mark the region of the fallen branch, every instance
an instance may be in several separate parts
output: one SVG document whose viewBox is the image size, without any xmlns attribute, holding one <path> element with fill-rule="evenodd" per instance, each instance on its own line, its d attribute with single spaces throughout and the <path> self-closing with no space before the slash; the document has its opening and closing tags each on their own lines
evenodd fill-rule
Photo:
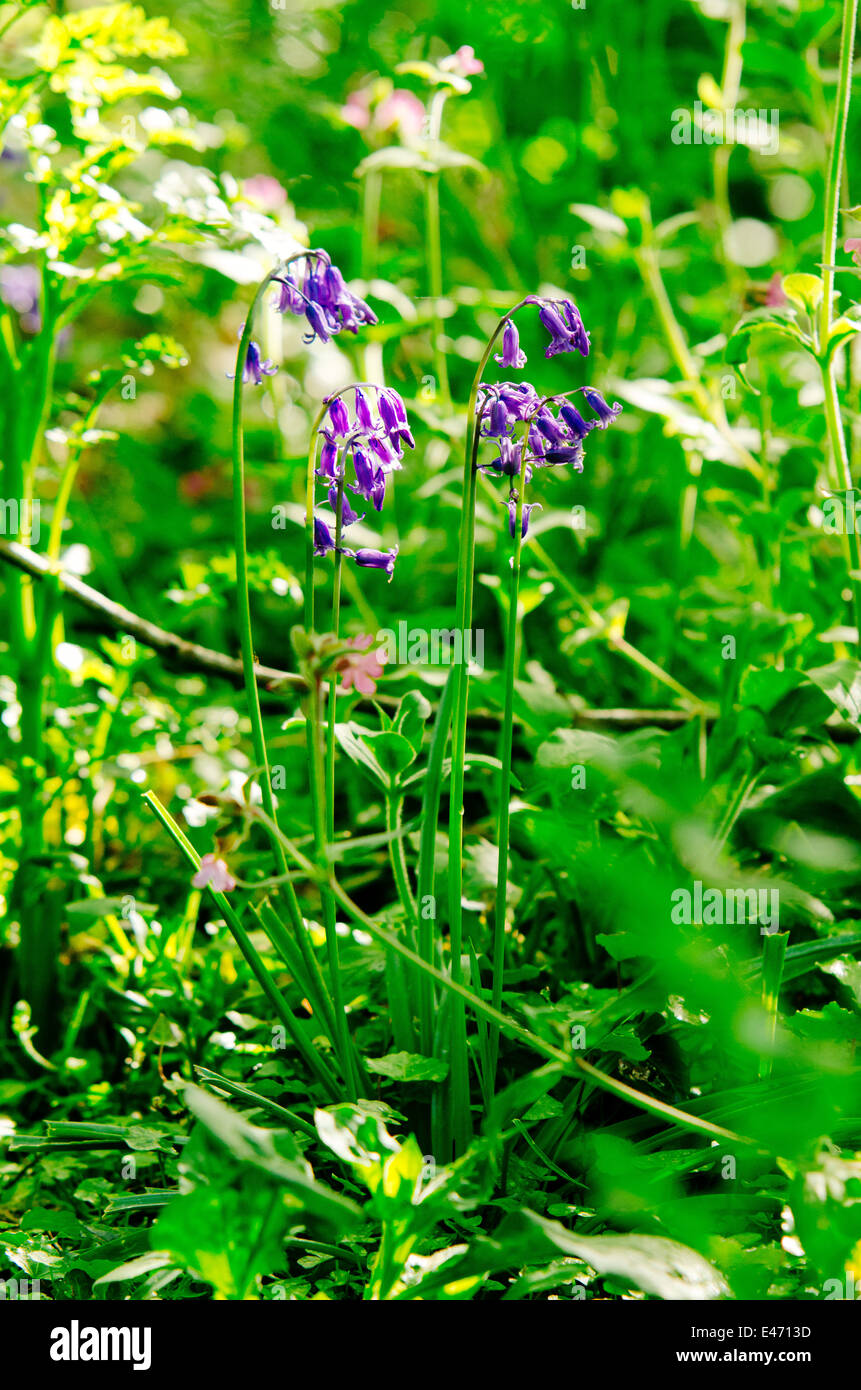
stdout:
<svg viewBox="0 0 861 1390">
<path fill-rule="evenodd" d="M 242 666 L 239 659 L 192 642 L 158 626 L 112 600 L 44 556 L 16 542 L 0 540 L 0 558 L 33 577 L 40 579 L 54 577 L 63 592 L 68 594 L 101 619 L 107 630 L 127 633 L 156 650 L 166 653 L 176 665 L 213 673 L 240 684 L 242 680 Z M 276 683 L 300 690 L 306 689 L 304 679 L 297 674 L 255 663 L 255 675 L 260 685 L 269 686 Z"/>
<path fill-rule="evenodd" d="M 157 651 L 165 653 L 174 665 L 218 675 L 236 684 L 242 684 L 242 667 L 239 659 L 187 640 L 160 627 L 112 600 L 45 556 L 19 543 L 0 539 L 0 559 L 36 579 L 55 578 L 62 590 L 98 617 L 106 631 L 127 633 Z M 614 709 L 583 708 L 573 696 L 562 696 L 568 702 L 572 726 L 598 729 L 631 730 L 644 727 L 678 728 L 697 716 L 697 712 L 671 708 L 657 709 L 618 708 Z M 255 677 L 264 690 L 281 687 L 301 692 L 307 688 L 301 675 L 255 662 Z M 838 742 L 852 742 L 859 736 L 854 725 L 835 719 L 827 724 L 830 736 Z M 477 707 L 471 717 L 498 722 L 499 712 Z M 376 694 L 373 698 L 375 703 L 394 706 L 399 703 L 396 696 Z M 709 725 L 713 724 L 716 714 L 710 710 L 706 717 Z"/>
</svg>

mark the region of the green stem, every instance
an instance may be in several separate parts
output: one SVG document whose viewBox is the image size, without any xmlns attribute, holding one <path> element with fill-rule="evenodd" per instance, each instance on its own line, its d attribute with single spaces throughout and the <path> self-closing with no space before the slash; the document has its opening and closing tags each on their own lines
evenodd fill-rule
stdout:
<svg viewBox="0 0 861 1390">
<path fill-rule="evenodd" d="M 449 672 L 438 709 L 429 751 L 423 798 L 418 877 L 419 932 L 418 947 L 420 956 L 428 964 L 433 965 L 437 958 L 434 926 L 436 917 L 435 878 L 436 843 L 443 775 L 443 766 L 450 726 L 456 671 L 453 666 Z M 422 1051 L 427 1056 L 432 1055 L 435 1018 L 435 993 L 431 977 L 423 973 L 420 981 L 419 1010 Z"/>
<path fill-rule="evenodd" d="M 451 401 L 446 355 L 441 344 L 444 326 L 439 307 L 443 292 L 442 244 L 440 218 L 440 173 L 434 172 L 425 176 L 425 219 L 429 290 L 432 301 L 431 305 L 434 367 L 443 406 L 450 407 Z M 441 88 L 434 96 L 431 102 L 429 116 L 429 139 L 431 143 L 439 142 L 443 111 L 448 92 Z"/>
<path fill-rule="evenodd" d="M 325 401 L 321 406 L 312 424 L 306 475 L 306 512 L 304 621 L 306 632 L 310 635 L 314 629 L 314 524 L 315 476 L 319 431 L 328 409 L 328 405 Z"/>
<path fill-rule="evenodd" d="M 595 1084 L 669 1123 L 736 1143 L 753 1145 L 755 1141 L 703 1119 L 689 1115 L 664 1102 L 657 1100 L 610 1076 L 580 1058 L 563 1052 L 494 1008 L 443 971 L 426 963 L 395 934 L 380 926 L 359 908 L 337 883 L 332 883 L 332 892 L 349 917 L 377 940 L 422 972 L 426 973 L 444 990 L 471 1008 L 474 1013 L 497 1025 L 506 1034 L 569 1072 L 573 1072 L 582 1081 L 584 1076 Z M 187 839 L 154 794 L 148 791 L 143 796 L 194 866 L 199 864 L 198 858 Z M 300 870 L 316 882 L 324 875 L 288 840 L 282 836 L 283 843 Z M 223 894 L 212 893 L 218 902 L 232 912 Z"/>
<path fill-rule="evenodd" d="M 328 843 L 334 842 L 335 760 L 335 735 L 337 711 L 337 688 L 339 678 L 337 674 L 329 683 L 329 694 L 326 745 L 326 823 Z M 337 638 L 340 634 L 340 623 L 342 560 L 341 547 L 343 527 L 342 517 L 344 496 L 345 471 L 343 468 L 337 484 L 334 564 L 331 630 Z"/>
<path fill-rule="evenodd" d="M 741 462 L 758 479 L 760 474 L 760 465 L 751 453 L 737 440 L 722 408 L 712 397 L 702 381 L 700 371 L 688 347 L 687 342 L 673 310 L 661 272 L 657 252 L 650 239 L 650 227 L 644 227 L 644 244 L 635 250 L 635 258 L 646 288 L 653 303 L 670 350 L 683 379 L 690 388 L 692 397 L 702 417 L 714 426 L 732 447 Z"/>
<path fill-rule="evenodd" d="M 315 980 L 324 997 L 326 992 L 308 937 L 294 887 L 287 877 L 287 864 L 282 841 L 277 833 L 277 821 L 255 669 L 248 577 L 243 418 L 243 373 L 255 313 L 269 285 L 280 271 L 280 267 L 267 275 L 258 287 L 240 339 L 234 382 L 233 415 L 233 519 L 237 577 L 237 603 L 243 676 L 253 741 L 255 764 L 259 771 L 262 801 L 269 822 L 276 830 L 270 837 L 279 872 L 285 879 L 284 892 L 288 910 L 309 980 Z M 329 1003 L 333 1016 L 337 1013 L 330 999 Z"/>
<path fill-rule="evenodd" d="M 207 890 L 218 906 L 243 956 L 266 997 L 308 1066 L 334 1101 L 341 1098 L 337 1082 L 328 1065 L 315 1048 L 305 1037 L 299 1024 L 289 1008 L 225 894 L 215 891 L 208 883 Z M 144 798 L 194 868 L 199 869 L 200 859 L 190 842 L 153 792 L 145 792 Z M 251 911 L 261 930 L 265 930 L 256 908 L 252 906 Z"/>
<path fill-rule="evenodd" d="M 501 733 L 498 818 L 497 829 L 498 863 L 492 954 L 492 1005 L 497 1010 L 501 1008 L 504 969 L 508 886 L 508 873 L 514 693 L 517 657 L 523 510 L 526 488 L 526 476 L 523 458 L 525 444 L 521 454 L 520 485 L 518 489 L 509 593 L 509 604 L 505 654 L 506 663 L 503 719 Z M 487 1084 L 489 1093 L 494 1093 L 499 1049 L 499 1029 L 493 1026 L 489 1031 Z"/>
<path fill-rule="evenodd" d="M 469 655 L 472 645 L 467 636 L 471 628 L 473 598 L 478 435 L 476 409 L 479 386 L 497 339 L 509 315 L 504 315 L 498 322 L 475 373 L 468 402 L 458 571 L 456 627 L 462 638 L 462 657 L 458 665 L 453 720 L 452 759 L 449 810 L 449 913 L 451 978 L 458 985 L 462 980 L 463 931 L 462 926 L 464 780 L 469 682 Z M 460 999 L 454 999 L 451 1012 L 450 1119 L 456 1154 L 465 1151 L 471 1135 L 468 1063 L 465 1016 Z"/>
<path fill-rule="evenodd" d="M 854 40 L 859 0 L 845 0 L 843 8 L 839 72 L 825 194 L 825 215 L 822 252 L 822 280 L 823 288 L 818 327 L 820 369 L 823 377 L 825 417 L 837 489 L 847 493 L 853 490 L 852 475 L 841 416 L 836 377 L 835 354 L 829 350 L 833 309 L 835 265 L 837 249 L 840 190 L 851 94 Z M 861 642 L 861 547 L 856 529 L 846 527 L 846 555 L 856 632 L 856 644 Z"/>
<path fill-rule="evenodd" d="M 354 1069 L 353 1047 L 347 1024 L 343 995 L 336 922 L 336 908 L 333 893 L 334 877 L 328 857 L 325 812 L 325 762 L 322 733 L 322 691 L 320 679 L 315 673 L 311 681 L 309 718 L 307 724 L 311 772 L 315 793 L 313 799 L 314 830 L 316 859 L 321 876 L 320 889 L 339 1059 L 348 1099 L 355 1100 L 358 1094 Z"/>
</svg>

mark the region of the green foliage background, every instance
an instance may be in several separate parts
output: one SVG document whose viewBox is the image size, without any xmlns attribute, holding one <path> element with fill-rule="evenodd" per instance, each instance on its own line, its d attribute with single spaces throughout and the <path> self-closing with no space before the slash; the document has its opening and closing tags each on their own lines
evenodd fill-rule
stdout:
<svg viewBox="0 0 861 1390">
<path fill-rule="evenodd" d="M 282 370 L 245 401 L 250 563 L 257 657 L 271 667 L 296 669 L 288 634 L 302 619 L 304 470 L 309 430 L 322 396 L 352 379 L 384 376 L 406 398 L 418 437 L 381 524 L 384 543 L 401 547 L 392 585 L 375 572 L 346 574 L 346 633 L 452 626 L 465 411 L 474 368 L 501 312 L 530 292 L 573 296 L 593 337 L 589 362 L 543 358 L 544 333 L 523 319 L 528 378 L 547 394 L 590 382 L 626 407 L 614 429 L 590 435 L 583 474 L 554 469 L 538 478 L 522 587 L 506 1009 L 549 1048 L 577 1052 L 617 1084 L 609 1089 L 503 1040 L 501 1097 L 473 1092 L 477 1137 L 467 1155 L 426 1164 L 447 1058 L 417 1059 L 396 1006 L 404 981 L 378 940 L 345 932 L 344 975 L 357 1044 L 376 1080 L 363 1106 L 324 1110 L 294 1051 L 274 1048 L 266 1007 L 218 911 L 189 887 L 189 869 L 140 799 L 145 787 L 169 804 L 201 855 L 217 840 L 241 881 L 260 885 L 273 870 L 265 842 L 240 808 L 253 770 L 244 701 L 233 685 L 171 663 L 69 600 L 43 615 L 53 654 L 43 689 L 44 778 L 22 761 L 12 580 L 0 600 L 9 619 L 2 807 L 7 1055 L 0 1101 L 11 1144 L 3 1156 L 0 1243 L 10 1270 L 45 1279 L 51 1297 L 330 1297 L 651 1297 L 823 1298 L 859 1267 L 861 1104 L 855 1060 L 861 1002 L 858 726 L 860 678 L 843 540 L 825 525 L 826 499 L 843 491 L 831 468 L 812 306 L 823 269 L 823 219 L 842 7 L 831 2 L 469 3 L 161 4 L 188 51 L 131 56 L 167 68 L 182 97 L 119 96 L 109 121 L 138 157 L 110 178 L 155 237 L 105 239 L 81 221 L 71 265 L 120 265 L 61 333 L 34 485 L 48 532 L 71 439 L 81 451 L 61 547 L 65 567 L 157 626 L 230 655 L 238 651 L 231 507 L 231 382 L 237 335 L 277 233 L 324 248 L 379 312 L 380 327 L 321 349 L 265 311 L 257 333 Z M 498 756 L 509 545 L 501 494 L 479 489 L 475 626 L 485 634 L 485 670 L 474 679 L 470 748 Z M 352 91 L 429 93 L 420 69 L 467 44 L 485 66 L 444 109 L 444 157 L 429 176 L 422 137 L 351 126 L 343 109 Z M 856 270 L 842 243 L 858 232 L 858 108 L 849 113 L 836 284 L 845 325 L 835 363 L 853 477 L 861 463 Z M 487 962 L 496 876 L 496 782 L 487 763 L 468 774 L 465 893 L 475 976 Z M 300 701 L 285 690 L 264 695 L 285 833 L 306 847 L 311 823 Z M 780 893 L 780 937 L 762 936 L 757 924 L 673 920 L 671 895 L 694 884 Z M 39 224 L 39 181 L 24 175 L 35 116 L 0 167 L 5 267 L 42 264 L 16 228 Z M 778 150 L 672 140 L 679 113 L 726 102 L 780 125 Z M 360 908 L 391 929 L 403 921 L 384 842 L 344 849 L 343 880 Z M 345 749 L 338 758 L 337 833 L 342 840 L 384 830 L 384 795 Z M 61 968 L 47 1008 L 22 999 L 16 966 L 35 908 Z M 81 108 L 48 82 L 35 95 L 57 169 L 85 150 Z M 424 193 L 440 178 L 444 353 L 453 405 L 434 356 Z M 38 392 L 38 341 L 5 292 L 11 331 L 22 352 L 4 459 Z M 47 11 L 35 4 L 1 40 L 8 106 L 22 88 Z M 445 671 L 387 670 L 379 694 L 439 699 Z M 171 136 L 142 141 L 142 108 L 182 106 Z M 36 894 L 20 887 L 32 817 L 44 823 Z M 260 931 L 254 938 L 294 1007 L 303 1002 Z M 114 377 L 95 435 L 80 438 L 95 391 Z M 420 801 L 406 797 L 408 861 L 418 850 Z M 367 702 L 349 714 L 367 732 L 380 724 Z M 302 910 L 317 923 L 316 893 L 305 884 Z M 63 273 L 69 300 L 90 281 Z M 217 803 L 217 822 L 199 815 L 201 795 Z M 441 901 L 447 842 L 438 836 Z"/>
</svg>

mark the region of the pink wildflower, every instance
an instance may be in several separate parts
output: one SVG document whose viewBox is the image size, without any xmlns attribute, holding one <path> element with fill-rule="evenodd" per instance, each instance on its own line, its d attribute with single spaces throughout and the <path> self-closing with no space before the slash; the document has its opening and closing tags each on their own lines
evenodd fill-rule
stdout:
<svg viewBox="0 0 861 1390">
<path fill-rule="evenodd" d="M 475 57 L 474 47 L 463 44 L 456 52 L 443 59 L 439 62 L 439 68 L 443 71 L 452 72 L 461 77 L 473 76 L 484 72 L 484 63 Z"/>
<path fill-rule="evenodd" d="M 352 685 L 360 693 L 366 695 L 374 694 L 376 688 L 375 680 L 384 674 L 382 662 L 385 658 L 381 650 L 373 651 L 369 650 L 374 639 L 369 633 L 350 640 L 347 645 L 353 649 L 352 653 L 341 658 L 335 666 L 341 673 L 341 682 L 337 693 L 348 693 Z"/>
<path fill-rule="evenodd" d="M 203 856 L 198 870 L 192 880 L 192 886 L 196 888 L 202 888 L 208 885 L 216 892 L 229 892 L 236 888 L 236 882 L 230 873 L 224 860 L 215 856 L 212 852 Z"/>
</svg>

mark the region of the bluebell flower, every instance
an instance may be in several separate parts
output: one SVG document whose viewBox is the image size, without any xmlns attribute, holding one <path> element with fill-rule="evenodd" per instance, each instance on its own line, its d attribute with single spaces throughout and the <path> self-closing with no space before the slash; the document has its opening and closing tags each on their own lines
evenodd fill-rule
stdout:
<svg viewBox="0 0 861 1390">
<path fill-rule="evenodd" d="M 355 476 L 355 483 L 350 485 L 352 490 L 357 492 L 367 500 L 371 500 L 377 471 L 365 452 L 359 445 L 353 443 L 352 450 L 352 457 Z"/>
<path fill-rule="evenodd" d="M 336 483 L 341 484 L 341 523 L 343 529 L 364 518 L 353 511 L 343 494 L 344 458 L 351 458 L 353 478 L 346 485 L 373 505 L 375 512 L 383 509 L 390 474 L 402 467 L 403 446 L 415 447 L 404 403 L 399 394 L 391 388 L 363 383 L 352 387 L 353 403 L 351 411 L 340 395 L 330 398 L 327 424 L 320 431 L 325 441 L 316 475 L 329 483 L 329 503 L 337 514 L 339 488 Z M 353 558 L 360 567 L 384 569 L 391 577 L 397 550 L 386 552 L 367 548 L 357 552 L 338 547 L 343 555 Z M 315 554 L 322 555 L 336 547 L 327 541 L 328 529 L 323 522 L 324 531 L 318 531 L 315 524 Z M 336 296 L 341 284 L 336 276 L 330 276 L 326 293 Z M 306 287 L 317 293 L 321 293 L 314 277 L 306 278 Z M 330 314 L 331 308 L 321 305 L 321 311 Z"/>
<path fill-rule="evenodd" d="M 567 434 L 565 429 L 555 418 L 550 410 L 545 407 L 536 413 L 531 426 L 552 444 L 559 445 L 567 442 Z"/>
<path fill-rule="evenodd" d="M 597 422 L 591 421 L 587 422 L 577 409 L 569 402 L 565 402 L 560 408 L 560 416 L 567 427 L 569 435 L 576 439 L 583 440 L 586 436 L 595 426 Z"/>
<path fill-rule="evenodd" d="M 375 434 L 369 434 L 367 438 L 367 445 L 376 456 L 382 468 L 387 471 L 403 468 L 399 458 L 394 455 L 387 439 Z"/>
<path fill-rule="evenodd" d="M 555 300 L 543 299 L 537 296 L 528 296 L 524 302 L 539 305 L 539 317 L 543 325 L 551 335 L 551 341 L 545 349 L 545 357 L 551 357 L 559 353 L 568 352 L 575 350 L 585 357 L 589 354 L 589 335 L 585 329 L 578 309 L 572 300 Z"/>
<path fill-rule="evenodd" d="M 355 552 L 353 557 L 357 565 L 361 567 L 366 567 L 384 570 L 391 579 L 398 550 L 398 546 L 387 552 L 372 549 L 361 549 Z"/>
<path fill-rule="evenodd" d="M 381 511 L 385 500 L 386 484 L 387 475 L 381 468 L 375 475 L 374 481 L 371 491 L 371 500 L 376 511 Z"/>
<path fill-rule="evenodd" d="M 363 431 L 372 431 L 374 427 L 374 420 L 366 397 L 361 387 L 357 386 L 354 389 L 354 409 L 357 423 Z"/>
<path fill-rule="evenodd" d="M 482 432 L 486 437 L 501 439 L 509 435 L 512 423 L 515 418 L 511 413 L 506 403 L 500 396 L 496 396 L 492 401 L 489 412 L 483 414 L 483 427 Z"/>
<path fill-rule="evenodd" d="M 405 405 L 399 393 L 392 388 L 384 388 L 380 394 L 381 404 L 384 397 L 392 407 L 394 411 L 397 432 L 401 442 L 411 449 L 415 449 L 415 441 L 410 428 Z M 393 433 L 389 431 L 389 437 L 393 439 Z"/>
<path fill-rule="evenodd" d="M 279 298 L 275 306 L 277 312 L 282 313 L 288 312 L 298 315 L 304 314 L 305 308 L 305 301 L 302 293 L 291 276 L 287 274 L 279 280 L 280 290 Z"/>
<path fill-rule="evenodd" d="M 398 434 L 399 424 L 394 404 L 389 394 L 385 389 L 379 393 L 378 404 L 380 416 L 386 434 L 390 437 Z"/>
<path fill-rule="evenodd" d="M 320 517 L 315 515 L 314 520 L 314 555 L 321 556 L 335 549 L 335 541 L 327 525 Z"/>
<path fill-rule="evenodd" d="M 608 405 L 602 396 L 594 387 L 584 386 L 578 389 L 582 391 L 588 404 L 600 418 L 596 423 L 597 428 L 606 429 L 617 417 L 622 412 L 623 406 L 618 402 L 614 402 L 612 406 Z"/>
<path fill-rule="evenodd" d="M 311 332 L 305 336 L 306 342 L 310 342 L 317 338 L 324 343 L 329 342 L 334 330 L 330 319 L 323 308 L 314 301 L 308 301 L 303 309 Z"/>
<path fill-rule="evenodd" d="M 350 432 L 350 424 L 349 413 L 345 402 L 342 397 L 338 396 L 328 401 L 328 416 L 332 432 L 335 437 L 345 438 Z"/>
<path fill-rule="evenodd" d="M 348 289 L 340 272 L 323 252 L 310 251 L 304 259 L 305 271 L 301 289 L 296 278 L 288 271 L 275 277 L 280 286 L 280 292 L 276 307 L 279 312 L 305 316 L 309 328 L 308 341 L 318 338 L 324 343 L 344 329 L 356 333 L 362 324 L 374 324 L 379 320 L 368 305 Z"/>
<path fill-rule="evenodd" d="M 495 355 L 495 361 L 504 368 L 522 369 L 527 363 L 526 355 L 519 346 L 519 334 L 513 319 L 509 318 L 506 321 L 503 333 L 503 349 L 501 354 Z"/>
<path fill-rule="evenodd" d="M 523 445 L 510 438 L 499 438 L 498 443 L 499 453 L 492 463 L 494 470 L 508 477 L 515 477 L 520 474 L 523 461 Z"/>
<path fill-rule="evenodd" d="M 476 407 L 482 418 L 482 436 L 493 438 L 509 433 L 514 422 L 527 419 L 538 406 L 539 398 L 533 387 L 528 383 L 503 382 L 491 385 L 484 383 L 480 384 Z M 490 400 L 490 412 L 486 407 Z"/>
<path fill-rule="evenodd" d="M 577 471 L 583 471 L 583 452 L 581 444 L 577 443 L 571 445 L 553 446 L 545 450 L 542 456 L 542 462 L 551 465 L 566 465 L 571 466 Z"/>
<path fill-rule="evenodd" d="M 327 435 L 321 451 L 319 465 L 316 471 L 319 477 L 327 479 L 337 479 L 340 475 L 338 467 L 338 459 L 339 453 L 338 446 L 334 440 Z"/>
<path fill-rule="evenodd" d="M 522 508 L 521 525 L 521 537 L 525 539 L 528 529 L 530 512 L 535 508 L 541 509 L 541 503 L 524 503 Z M 509 529 L 511 536 L 515 537 L 517 510 L 517 499 L 509 498 L 507 502 L 509 514 Z"/>
<path fill-rule="evenodd" d="M 260 385 L 266 376 L 274 375 L 278 369 L 269 359 L 262 360 L 259 345 L 251 339 L 248 344 L 245 362 L 242 373 L 242 383 Z M 228 373 L 229 379 L 234 379 L 235 373 Z M 240 339 L 245 328 L 240 330 Z"/>
<path fill-rule="evenodd" d="M 580 312 L 573 301 L 567 299 L 562 301 L 562 307 L 570 329 L 572 342 L 583 357 L 588 356 L 590 348 L 589 335 L 585 330 Z"/>
<path fill-rule="evenodd" d="M 341 521 L 342 529 L 346 529 L 358 521 L 363 520 L 364 514 L 360 515 L 353 511 L 345 494 L 342 493 L 341 502 Z M 337 517 L 338 495 L 338 487 L 334 484 L 329 488 L 328 499 L 331 506 Z"/>
</svg>

